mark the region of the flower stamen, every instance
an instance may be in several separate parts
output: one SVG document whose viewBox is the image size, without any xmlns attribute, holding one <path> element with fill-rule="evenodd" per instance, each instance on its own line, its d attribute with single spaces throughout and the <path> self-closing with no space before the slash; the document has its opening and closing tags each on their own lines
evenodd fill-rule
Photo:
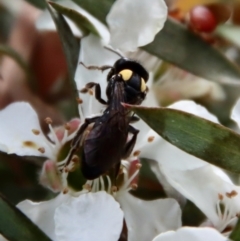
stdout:
<svg viewBox="0 0 240 241">
<path fill-rule="evenodd" d="M 35 135 L 39 135 L 40 133 L 40 131 L 36 129 L 32 129 L 33 134 Z"/>
<path fill-rule="evenodd" d="M 69 192 L 68 188 L 64 188 L 63 193 L 63 194 L 67 194 Z"/>
<path fill-rule="evenodd" d="M 127 189 L 131 190 L 132 189 L 132 185 L 134 184 L 131 184 L 134 179 L 138 174 L 140 169 L 140 165 L 138 169 L 137 167 L 137 169 L 131 176 L 127 181 L 126 180 L 122 188 L 123 189 Z M 125 173 L 124 172 L 125 175 L 123 176 L 127 176 L 129 174 Z"/>
<path fill-rule="evenodd" d="M 39 149 L 38 147 L 38 151 L 43 154 L 44 152 L 45 154 L 45 148 L 44 147 L 40 147 Z"/>
<path fill-rule="evenodd" d="M 141 151 L 140 150 L 136 150 L 135 152 L 134 150 L 133 156 L 137 157 L 138 156 L 140 155 Z"/>
<path fill-rule="evenodd" d="M 111 193 L 111 189 L 112 185 L 110 177 L 107 175 L 106 175 L 108 186 L 107 192 L 110 194 Z"/>
<path fill-rule="evenodd" d="M 60 146 L 60 142 L 52 126 L 52 121 L 48 116 L 45 120 L 48 125 L 51 135 L 52 133 L 53 140 L 56 146 L 56 148 L 59 148 Z"/>
<path fill-rule="evenodd" d="M 89 193 L 92 189 L 91 185 L 87 183 L 83 185 L 83 189 L 85 189 L 89 191 Z"/>
<path fill-rule="evenodd" d="M 63 137 L 61 143 L 65 143 L 67 141 L 68 135 L 68 130 L 65 128 Z"/>
<path fill-rule="evenodd" d="M 100 176 L 101 190 L 104 191 L 105 190 L 105 186 L 104 181 L 102 176 Z"/>
<path fill-rule="evenodd" d="M 219 223 L 216 225 L 218 230 L 221 232 L 225 230 L 230 224 L 236 220 L 237 220 L 237 214 L 234 209 L 234 206 L 231 200 L 235 197 L 237 196 L 237 192 L 234 190 L 229 193 L 226 193 L 226 195 L 218 194 L 218 199 L 216 209 L 217 214 L 219 217 Z"/>
<path fill-rule="evenodd" d="M 149 136 L 148 138 L 148 142 L 152 142 L 155 138 L 155 136 Z"/>
<path fill-rule="evenodd" d="M 77 97 L 76 100 L 78 104 L 82 104 L 83 102 L 83 100 L 81 98 Z"/>
</svg>

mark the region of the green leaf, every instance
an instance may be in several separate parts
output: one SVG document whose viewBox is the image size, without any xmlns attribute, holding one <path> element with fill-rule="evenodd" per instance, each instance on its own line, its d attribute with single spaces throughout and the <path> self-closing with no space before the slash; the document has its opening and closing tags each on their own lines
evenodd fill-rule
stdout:
<svg viewBox="0 0 240 241">
<path fill-rule="evenodd" d="M 111 7 L 114 2 L 114 0 L 100 0 L 102 1 L 96 0 L 73 0 L 73 1 L 86 10 L 95 17 L 101 21 L 101 22 L 106 23 L 105 19 Z"/>
<path fill-rule="evenodd" d="M 42 241 L 51 241 L 51 239 L 49 238 L 34 224 L 19 210 L 8 202 L 6 199 L 1 196 L 0 197 L 0 233 L 10 241 L 20 241 L 18 240 L 31 241 L 35 240 Z"/>
<path fill-rule="evenodd" d="M 172 144 L 186 152 L 217 166 L 235 173 L 240 173 L 240 135 L 221 125 L 209 121 L 188 113 L 173 109 L 163 108 L 150 108 L 126 105 L 128 107 L 129 107 L 151 127 L 155 131 L 166 140 Z"/>
<path fill-rule="evenodd" d="M 194 203 L 189 200 L 187 200 L 187 201 L 182 209 L 182 226 L 190 226 L 195 227 L 200 225 L 206 220 L 206 216 L 204 214 Z"/>
<path fill-rule="evenodd" d="M 198 36 L 191 32 L 183 25 L 169 18 L 168 18 L 163 28 L 156 36 L 153 42 L 143 47 L 143 49 L 156 56 L 194 74 L 210 80 L 212 80 L 223 83 L 238 82 L 240 77 L 240 70 L 231 62 L 217 50 L 203 40 Z M 101 21 L 105 23 L 106 16 L 115 0 L 73 0 L 78 4 L 89 12 Z"/>
<path fill-rule="evenodd" d="M 229 239 L 233 241 L 240 241 L 240 218 L 238 218 L 238 221 L 235 227 L 234 228 L 234 229 L 231 234 L 230 233 Z"/>
<path fill-rule="evenodd" d="M 85 16 L 78 12 L 73 9 L 70 9 L 54 2 L 49 2 L 50 5 L 58 12 L 64 15 L 73 21 L 77 26 L 85 35 L 89 33 L 92 33 L 98 36 L 100 36 L 99 32 L 98 31 L 95 27 Z"/>
<path fill-rule="evenodd" d="M 40 9 L 44 9 L 46 6 L 46 4 L 44 0 L 24 0 L 26 1 L 38 8 Z"/>
<path fill-rule="evenodd" d="M 58 31 L 63 47 L 63 49 L 67 59 L 68 68 L 70 73 L 71 78 L 74 78 L 75 71 L 77 66 L 79 50 L 80 50 L 79 42 L 73 34 L 70 28 L 65 20 L 61 14 L 57 12 L 52 10 L 50 5 L 48 5 L 48 9 L 54 21 Z"/>
<path fill-rule="evenodd" d="M 176 65 L 181 68 L 186 70 L 194 74 L 202 77 L 206 79 L 211 80 L 222 83 L 235 83 L 239 82 L 240 74 L 240 69 L 235 65 L 231 62 L 222 54 L 216 49 L 209 44 L 204 41 L 198 36 L 191 32 L 183 25 L 169 18 L 166 22 L 163 29 L 156 36 L 154 41 L 148 45 L 143 47 L 143 49 L 154 55 L 155 55 L 164 60 Z"/>
<path fill-rule="evenodd" d="M 80 45 L 78 40 L 73 34 L 71 30 L 63 16 L 60 13 L 56 12 L 48 3 L 47 7 L 54 21 L 58 31 L 61 41 L 66 58 L 68 67 L 68 70 L 71 81 L 72 88 L 74 93 L 72 96 L 72 106 L 75 106 L 73 115 L 71 116 L 76 116 L 78 115 L 78 111 L 77 104 L 75 97 L 78 97 L 77 87 L 74 78 L 75 73 L 78 62 L 78 56 L 80 49 Z"/>
</svg>

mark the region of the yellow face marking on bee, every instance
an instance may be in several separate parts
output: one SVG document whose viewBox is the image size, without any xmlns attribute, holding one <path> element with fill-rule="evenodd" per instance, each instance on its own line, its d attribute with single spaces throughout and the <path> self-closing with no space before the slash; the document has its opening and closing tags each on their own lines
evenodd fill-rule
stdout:
<svg viewBox="0 0 240 241">
<path fill-rule="evenodd" d="M 145 81 L 142 77 L 141 79 L 141 92 L 145 92 L 147 88 L 146 83 L 145 85 Z"/>
<path fill-rule="evenodd" d="M 119 73 L 122 77 L 124 81 L 128 81 L 131 77 L 133 73 L 132 71 L 128 69 L 125 69 L 119 72 Z"/>
</svg>

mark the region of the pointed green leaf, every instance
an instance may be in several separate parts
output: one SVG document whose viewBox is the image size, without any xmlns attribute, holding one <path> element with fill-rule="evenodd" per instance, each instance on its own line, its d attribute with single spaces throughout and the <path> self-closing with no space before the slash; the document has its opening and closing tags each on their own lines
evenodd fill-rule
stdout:
<svg viewBox="0 0 240 241">
<path fill-rule="evenodd" d="M 200 225 L 206 220 L 206 216 L 204 214 L 194 203 L 189 200 L 187 200 L 182 210 L 182 226 L 190 226 L 195 227 Z"/>
<path fill-rule="evenodd" d="M 58 31 L 63 47 L 64 52 L 66 56 L 68 67 L 70 74 L 71 78 L 74 78 L 75 72 L 77 66 L 79 50 L 80 50 L 79 42 L 73 34 L 69 26 L 66 21 L 61 14 L 53 10 L 50 5 L 48 5 L 48 9 L 54 21 Z"/>
<path fill-rule="evenodd" d="M 69 26 L 64 18 L 61 14 L 57 12 L 48 4 L 47 3 L 47 7 L 54 21 L 58 31 L 66 58 L 68 67 L 68 70 L 71 81 L 72 88 L 74 93 L 72 96 L 72 106 L 76 106 L 75 107 L 73 111 L 72 116 L 78 116 L 78 112 L 77 103 L 75 99 L 78 95 L 77 88 L 76 84 L 74 80 L 75 73 L 78 62 L 78 56 L 80 49 L 80 45 L 78 40 L 73 34 Z"/>
<path fill-rule="evenodd" d="M 44 9 L 46 6 L 45 0 L 24 0 L 26 1 L 38 8 L 40 9 Z"/>
<path fill-rule="evenodd" d="M 216 49 L 204 41 L 198 36 L 191 32 L 183 25 L 169 18 L 168 18 L 163 28 L 156 36 L 153 42 L 143 47 L 143 49 L 156 56 L 177 66 L 203 78 L 223 83 L 238 82 L 240 78 L 240 70 Z M 88 11 L 101 21 L 105 23 L 106 16 L 115 0 L 74 0 L 77 4 Z"/>
<path fill-rule="evenodd" d="M 240 135 L 221 125 L 209 121 L 188 113 L 173 109 L 163 108 L 149 108 L 137 106 L 130 106 L 133 111 L 138 115 L 154 130 L 167 141 L 186 152 L 206 161 L 217 166 L 232 172 L 240 173 Z"/>
<path fill-rule="evenodd" d="M 240 241 L 240 218 L 238 218 L 238 221 L 235 227 L 234 228 L 234 229 L 231 234 L 230 233 L 229 239 L 233 241 Z"/>
<path fill-rule="evenodd" d="M 74 2 L 86 10 L 95 17 L 101 21 L 101 22 L 106 23 L 105 19 L 111 7 L 114 2 L 114 0 L 100 0 L 102 1 L 96 0 L 73 0 Z"/>
<path fill-rule="evenodd" d="M 27 241 L 31 241 L 35 240 L 42 241 L 51 241 L 51 239 L 46 236 L 40 229 L 25 216 L 22 212 L 12 205 L 4 198 L 0 196 L 0 233 L 10 241 L 18 241 L 22 240 Z"/>
<path fill-rule="evenodd" d="M 58 12 L 62 14 L 72 20 L 81 31 L 85 33 L 84 34 L 92 33 L 98 36 L 100 36 L 100 35 L 98 31 L 95 27 L 85 16 L 78 12 L 73 9 L 70 9 L 54 2 L 49 2 L 50 5 Z"/>
<path fill-rule="evenodd" d="M 231 62 L 222 54 L 216 49 L 209 44 L 204 41 L 198 36 L 191 32 L 183 25 L 169 18 L 166 22 L 161 32 L 156 36 L 154 41 L 148 45 L 143 47 L 143 49 L 155 55 L 164 60 L 176 65 L 181 68 L 186 70 L 194 74 L 202 77 L 206 79 L 211 80 L 222 83 L 235 83 L 239 82 L 240 74 L 240 69 L 235 65 Z"/>
</svg>

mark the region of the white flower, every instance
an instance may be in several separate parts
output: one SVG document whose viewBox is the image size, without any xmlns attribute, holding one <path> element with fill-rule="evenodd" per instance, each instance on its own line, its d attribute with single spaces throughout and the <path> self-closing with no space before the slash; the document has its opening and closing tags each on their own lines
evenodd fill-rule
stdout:
<svg viewBox="0 0 240 241">
<path fill-rule="evenodd" d="M 123 210 L 126 223 L 128 230 L 128 241 L 141 241 L 150 240 L 160 233 L 170 230 L 175 230 L 181 226 L 181 210 L 176 200 L 171 198 L 152 200 L 154 201 L 147 201 L 141 200 L 133 196 L 127 192 L 124 193 L 120 191 L 120 192 L 116 194 L 116 199 L 120 204 Z"/>
<path fill-rule="evenodd" d="M 62 139 L 58 138 L 52 126 L 50 119 L 45 120 L 48 124 L 51 134 L 51 141 L 49 141 L 43 133 L 40 126 L 39 122 L 38 117 L 34 109 L 28 103 L 22 102 L 16 102 L 9 105 L 4 109 L 0 111 L 0 150 L 9 154 L 14 153 L 21 156 L 43 156 L 49 158 L 47 159 L 55 160 L 58 152 L 65 143 L 72 139 L 75 133 L 68 134 L 68 129 L 65 129 Z"/>
<path fill-rule="evenodd" d="M 132 1 L 124 0 L 119 1 L 115 1 L 106 19 L 110 29 L 111 37 L 110 44 L 115 48 L 119 49 L 123 51 L 135 51 L 137 46 L 143 46 L 153 41 L 156 34 L 162 29 L 166 19 L 167 13 L 167 7 L 164 1 L 160 0 L 130 0 Z"/>
<path fill-rule="evenodd" d="M 176 241 L 174 240 L 181 241 L 189 240 L 194 241 L 227 241 L 226 237 L 223 236 L 215 230 L 211 228 L 196 228 L 185 227 L 181 228 L 176 231 L 169 231 L 161 234 L 154 238 L 153 241 Z"/>
<path fill-rule="evenodd" d="M 27 200 L 18 204 L 17 207 L 22 211 L 50 237 L 53 241 L 61 241 L 65 240 L 72 241 L 78 240 L 85 241 L 93 241 L 97 240 L 102 241 L 117 241 L 121 232 L 123 223 L 123 213 L 118 204 L 112 196 L 103 191 L 101 192 L 83 194 L 77 197 L 61 194 L 49 201 L 38 203 L 34 203 Z"/>
<path fill-rule="evenodd" d="M 148 134 L 140 139 L 145 140 L 141 147 L 135 147 L 141 149 L 142 156 L 158 161 L 158 167 L 152 167 L 152 169 L 162 184 L 166 185 L 166 192 L 171 196 L 177 199 L 183 204 L 181 195 L 190 200 L 205 214 L 209 221 L 203 224 L 214 227 L 222 233 L 228 226 L 228 230 L 233 227 L 236 222 L 240 209 L 240 198 L 239 200 L 240 187 L 233 184 L 226 174 L 218 168 L 182 151 L 164 140 L 151 130 Z M 207 112 L 207 110 L 191 101 L 180 101 L 168 107 L 171 108 L 186 111 L 199 116 L 205 118 L 214 122 L 218 122 L 214 116 Z M 146 139 L 153 135 L 154 139 L 153 143 L 148 145 Z"/>
<path fill-rule="evenodd" d="M 59 160 L 59 154 L 64 145 L 72 140 L 76 133 L 77 128 L 79 125 L 79 120 L 75 119 L 72 120 L 63 127 L 55 129 L 52 126 L 52 122 L 50 118 L 46 118 L 46 122 L 48 125 L 50 132 L 47 138 L 41 129 L 37 114 L 36 113 L 29 103 L 21 102 L 16 102 L 9 105 L 4 109 L 0 111 L 0 150 L 9 154 L 13 154 L 14 153 L 21 156 L 35 156 L 46 157 L 47 160 L 42 171 L 42 176 L 45 184 L 54 190 L 58 191 L 66 187 L 66 183 L 62 183 L 57 177 L 58 173 L 56 173 L 56 177 L 51 184 L 45 175 L 48 175 L 45 170 L 49 169 L 51 175 L 57 171 L 55 166 L 59 165 L 67 160 L 67 155 L 64 160 Z"/>
<path fill-rule="evenodd" d="M 176 168 L 170 168 L 163 171 L 165 176 L 169 183 L 183 195 L 194 203 L 206 216 L 210 222 L 203 224 L 204 225 L 215 227 L 218 231 L 223 232 L 227 227 L 232 228 L 235 223 L 237 219 L 237 216 L 240 211 L 240 204 L 239 206 L 240 198 L 240 187 L 236 186 L 228 179 L 223 175 L 221 171 L 213 166 L 206 164 L 207 165 L 189 170 L 180 170 Z"/>
</svg>

